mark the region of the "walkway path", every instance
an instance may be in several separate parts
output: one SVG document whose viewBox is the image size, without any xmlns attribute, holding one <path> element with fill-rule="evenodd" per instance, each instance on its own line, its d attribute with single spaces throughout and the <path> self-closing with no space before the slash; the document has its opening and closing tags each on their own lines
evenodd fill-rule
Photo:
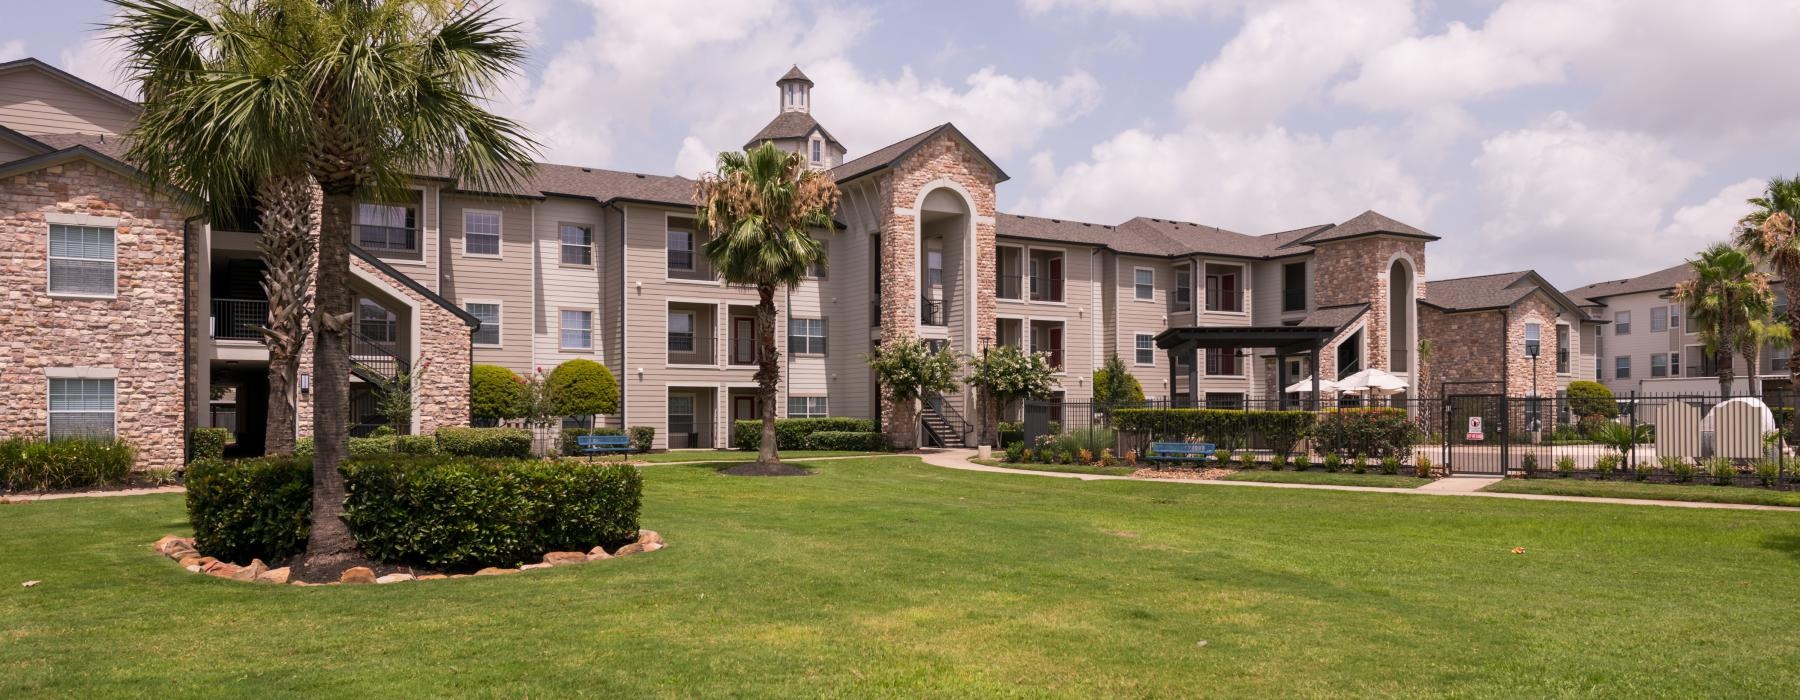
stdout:
<svg viewBox="0 0 1800 700">
<path fill-rule="evenodd" d="M 185 493 L 185 487 L 176 485 L 159 487 L 116 490 L 41 494 L 29 494 L 9 495 L 2 497 L 7 501 L 16 503 L 77 498 L 129 496 L 169 493 Z"/>
<path fill-rule="evenodd" d="M 1454 477 L 1416 488 L 1399 488 L 1190 479 L 1144 479 L 1126 476 L 1076 474 L 1010 469 L 973 463 L 970 459 L 976 454 L 974 450 L 945 450 L 927 450 L 919 456 L 928 464 L 951 469 L 1077 479 L 1086 481 L 1117 480 L 1241 487 L 1303 489 L 1429 496 L 1474 497 L 1685 508 L 1737 510 L 1756 510 L 1800 512 L 1800 508 L 1749 504 L 1694 502 L 1638 499 L 1484 492 L 1477 489 L 1499 480 L 1464 477 Z"/>
</svg>

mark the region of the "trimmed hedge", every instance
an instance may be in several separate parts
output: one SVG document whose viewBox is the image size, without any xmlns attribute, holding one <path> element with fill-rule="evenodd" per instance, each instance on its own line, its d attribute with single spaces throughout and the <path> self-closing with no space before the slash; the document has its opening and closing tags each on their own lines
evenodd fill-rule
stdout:
<svg viewBox="0 0 1800 700">
<path fill-rule="evenodd" d="M 1310 434 L 1317 420 L 1316 414 L 1308 411 L 1279 411 L 1190 408 L 1132 408 L 1115 410 L 1111 416 L 1114 427 L 1123 432 L 1206 440 L 1224 449 L 1240 449 L 1248 432 L 1260 436 L 1275 453 L 1285 455 L 1291 453 L 1295 445 Z"/>
<path fill-rule="evenodd" d="M 229 429 L 215 427 L 196 427 L 190 434 L 189 444 L 190 460 L 199 459 L 223 459 L 225 448 L 233 436 Z"/>
<path fill-rule="evenodd" d="M 807 449 L 820 450 L 882 451 L 887 448 L 885 436 L 878 432 L 826 431 L 822 430 L 810 434 L 807 439 Z"/>
<path fill-rule="evenodd" d="M 573 359 L 559 365 L 550 372 L 546 380 L 548 385 L 554 413 L 566 416 L 579 416 L 617 413 L 620 401 L 620 390 L 619 383 L 607 367 L 595 361 L 583 359 Z"/>
<path fill-rule="evenodd" d="M 432 436 L 418 435 L 386 435 L 388 436 L 355 437 L 349 438 L 348 453 L 351 458 L 381 456 L 397 453 L 404 454 L 425 455 L 438 454 L 439 450 L 436 439 Z M 298 439 L 296 443 L 295 456 L 310 457 L 314 450 L 314 438 L 309 436 Z"/>
<path fill-rule="evenodd" d="M 1318 452 L 1350 455 L 1362 455 L 1379 459 L 1393 455 L 1407 462 L 1413 457 L 1411 447 L 1424 438 L 1424 431 L 1408 414 L 1405 409 L 1393 408 L 1332 409 L 1321 414 L 1315 428 L 1315 433 Z"/>
<path fill-rule="evenodd" d="M 527 458 L 531 456 L 532 436 L 530 431 L 522 428 L 491 428 L 445 427 L 437 430 L 436 439 L 438 450 L 445 455 L 496 458 Z"/>
<path fill-rule="evenodd" d="M 52 442 L 39 438 L 15 437 L 0 441 L 0 485 L 10 491 L 37 491 L 82 488 L 120 483 L 126 479 L 135 463 L 136 449 L 128 443 L 115 440 L 67 439 Z"/>
<path fill-rule="evenodd" d="M 636 539 L 642 482 L 636 468 L 606 463 L 487 460 L 445 460 L 409 457 L 357 460 L 344 466 L 348 493 L 344 516 L 364 552 L 382 561 L 459 569 L 532 563 L 549 551 L 586 551 L 595 546 L 613 547 Z"/>
<path fill-rule="evenodd" d="M 303 552 L 308 534 L 311 502 L 311 460 L 303 457 L 281 457 L 227 462 L 212 458 L 197 460 L 188 466 L 186 500 L 189 519 L 194 529 L 196 548 L 208 555 L 230 562 L 247 563 L 253 558 L 274 561 Z"/>
<path fill-rule="evenodd" d="M 595 428 L 563 428 L 560 433 L 559 440 L 559 453 L 566 456 L 576 455 L 579 453 L 578 440 L 579 436 L 594 435 L 605 435 L 612 436 L 621 435 L 625 433 L 618 428 L 599 427 Z"/>
<path fill-rule="evenodd" d="M 654 427 L 646 426 L 635 426 L 628 429 L 632 446 L 637 451 L 641 453 L 649 452 L 653 448 L 656 431 Z"/>
<path fill-rule="evenodd" d="M 790 418 L 776 420 L 775 425 L 778 449 L 788 450 L 809 449 L 807 438 L 814 433 L 823 431 L 842 432 L 877 432 L 874 420 L 853 418 Z M 732 444 L 737 449 L 760 449 L 762 424 L 761 420 L 740 420 L 735 423 Z"/>
</svg>

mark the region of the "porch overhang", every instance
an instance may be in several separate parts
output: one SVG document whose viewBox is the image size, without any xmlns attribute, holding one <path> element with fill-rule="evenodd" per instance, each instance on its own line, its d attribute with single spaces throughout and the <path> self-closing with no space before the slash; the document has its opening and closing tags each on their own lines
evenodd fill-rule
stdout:
<svg viewBox="0 0 1800 700">
<path fill-rule="evenodd" d="M 1186 357 L 1188 373 L 1188 405 L 1198 405 L 1199 366 L 1198 357 L 1200 350 L 1212 348 L 1272 348 L 1278 358 L 1294 355 L 1306 355 L 1309 359 L 1313 378 L 1310 405 L 1316 409 L 1320 404 L 1319 353 L 1341 329 L 1336 326 L 1227 326 L 1170 328 L 1155 336 L 1157 347 L 1167 352 L 1171 358 L 1168 384 L 1172 406 L 1176 392 L 1178 374 L 1176 358 Z M 1285 362 L 1277 362 L 1277 388 L 1288 385 Z M 1281 392 L 1280 397 L 1285 406 L 1286 394 Z"/>
</svg>

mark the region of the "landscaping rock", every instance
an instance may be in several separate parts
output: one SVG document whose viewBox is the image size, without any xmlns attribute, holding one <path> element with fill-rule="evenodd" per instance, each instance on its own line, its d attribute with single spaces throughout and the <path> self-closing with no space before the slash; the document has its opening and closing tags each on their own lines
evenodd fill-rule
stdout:
<svg viewBox="0 0 1800 700">
<path fill-rule="evenodd" d="M 416 580 L 412 574 L 402 573 L 394 573 L 382 576 L 376 579 L 376 584 L 387 584 L 411 581 Z"/>
<path fill-rule="evenodd" d="M 242 568 L 230 577 L 236 580 L 248 582 L 255 581 L 257 577 L 268 571 L 268 567 L 259 559 L 253 559 L 252 563 L 248 566 Z"/>
<path fill-rule="evenodd" d="M 475 572 L 474 576 L 483 576 L 498 575 L 516 573 L 518 569 L 495 567 L 487 567 Z"/>
<path fill-rule="evenodd" d="M 339 582 L 346 584 L 366 584 L 375 583 L 377 579 L 374 573 L 370 568 L 361 566 L 348 569 L 341 574 Z"/>
<path fill-rule="evenodd" d="M 443 574 L 427 574 L 418 576 L 414 579 L 419 581 L 430 580 L 439 580 L 449 578 L 449 577 Z"/>
<path fill-rule="evenodd" d="M 637 543 L 633 543 L 622 546 L 613 553 L 613 557 L 620 557 L 640 553 L 646 551 L 644 545 Z"/>
<path fill-rule="evenodd" d="M 213 561 L 211 557 L 196 556 L 189 556 L 179 559 L 178 562 L 182 567 L 202 567 L 202 568 Z"/>
<path fill-rule="evenodd" d="M 532 564 L 527 564 L 520 567 L 521 571 L 549 568 L 554 565 L 546 563 L 534 563 Z"/>
<path fill-rule="evenodd" d="M 666 547 L 666 544 L 659 542 L 652 542 L 650 543 L 640 543 L 644 552 L 653 552 Z"/>
<path fill-rule="evenodd" d="M 184 567 L 188 571 L 195 573 L 203 573 L 203 568 L 196 564 L 191 564 Z"/>
<path fill-rule="evenodd" d="M 233 564 L 221 562 L 205 569 L 205 573 L 208 575 L 221 578 L 236 578 L 244 568 Z"/>
<path fill-rule="evenodd" d="M 666 544 L 664 539 L 657 531 L 640 529 L 635 543 L 647 545 L 653 543 L 660 545 Z"/>
<path fill-rule="evenodd" d="M 606 552 L 603 547 L 595 546 L 586 556 L 587 561 L 594 561 L 608 559 L 612 558 L 612 555 Z"/>
<path fill-rule="evenodd" d="M 255 577 L 255 582 L 260 583 L 285 584 L 289 582 L 290 574 L 290 567 L 282 567 L 280 568 L 267 570 Z"/>
<path fill-rule="evenodd" d="M 156 551 L 161 554 L 168 555 L 172 549 L 172 545 L 182 542 L 184 538 L 174 534 L 170 534 L 164 536 L 155 542 L 153 546 Z"/>
<path fill-rule="evenodd" d="M 544 556 L 543 563 L 553 566 L 559 566 L 572 564 L 585 563 L 588 556 L 580 552 L 551 552 Z"/>
</svg>

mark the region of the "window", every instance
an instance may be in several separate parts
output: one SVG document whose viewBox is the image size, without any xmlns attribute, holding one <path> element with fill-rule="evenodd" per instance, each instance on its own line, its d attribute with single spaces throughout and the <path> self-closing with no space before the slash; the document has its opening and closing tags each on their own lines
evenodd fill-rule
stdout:
<svg viewBox="0 0 1800 700">
<path fill-rule="evenodd" d="M 48 293 L 55 294 L 98 296 L 113 296 L 116 292 L 116 230 L 111 228 L 52 224 L 49 231 L 48 266 Z"/>
<path fill-rule="evenodd" d="M 829 241 L 819 240 L 820 248 L 820 256 L 809 266 L 807 276 L 816 279 L 824 279 L 827 273 L 829 256 Z"/>
<path fill-rule="evenodd" d="M 822 160 L 821 148 L 822 144 L 821 140 L 814 138 L 811 143 L 811 161 L 814 163 L 820 163 Z"/>
<path fill-rule="evenodd" d="M 1306 283 L 1305 262 L 1283 264 L 1283 312 L 1304 311 L 1306 307 Z"/>
<path fill-rule="evenodd" d="M 475 210 L 464 210 L 464 255 L 498 257 L 501 252 L 501 217 L 498 212 Z"/>
<path fill-rule="evenodd" d="M 668 315 L 668 348 L 670 352 L 690 353 L 696 351 L 696 339 L 694 329 L 695 315 L 691 312 L 681 312 L 671 311 Z"/>
<path fill-rule="evenodd" d="M 1245 404 L 1244 394 L 1233 392 L 1204 392 L 1203 397 L 1204 404 L 1207 408 L 1218 409 L 1242 409 Z"/>
<path fill-rule="evenodd" d="M 358 333 L 368 340 L 377 343 L 391 344 L 397 342 L 397 316 L 373 300 L 363 298 L 358 300 Z"/>
<path fill-rule="evenodd" d="M 1033 251 L 1030 257 L 1028 270 L 1030 299 L 1034 301 L 1042 301 L 1059 302 L 1063 301 L 1063 257 L 1059 254 Z"/>
<path fill-rule="evenodd" d="M 826 397 L 789 397 L 788 402 L 788 418 L 823 418 L 828 416 Z"/>
<path fill-rule="evenodd" d="M 501 307 L 500 303 L 465 303 L 465 309 L 480 321 L 480 326 L 474 333 L 472 338 L 475 345 L 498 346 L 502 343 Z"/>
<path fill-rule="evenodd" d="M 1362 332 L 1359 330 L 1348 337 L 1340 343 L 1336 350 L 1337 372 L 1337 378 L 1342 379 L 1362 370 L 1360 364 L 1362 356 Z"/>
<path fill-rule="evenodd" d="M 1243 364 L 1237 348 L 1208 348 L 1205 350 L 1206 356 L 1206 374 L 1212 376 L 1243 376 Z"/>
<path fill-rule="evenodd" d="M 1669 307 L 1658 306 L 1651 309 L 1650 316 L 1650 332 L 1667 332 L 1669 325 Z"/>
<path fill-rule="evenodd" d="M 1615 335 L 1621 336 L 1630 334 L 1631 326 L 1631 315 L 1629 311 L 1620 311 L 1615 313 L 1614 323 Z"/>
<path fill-rule="evenodd" d="M 1660 353 L 1650 354 L 1651 377 L 1669 377 L 1668 368 L 1667 354 Z"/>
<path fill-rule="evenodd" d="M 1154 336 L 1150 334 L 1135 334 L 1135 363 L 1141 365 L 1154 365 Z"/>
<path fill-rule="evenodd" d="M 593 346 L 592 312 L 580 310 L 561 310 L 560 315 L 560 348 L 572 350 L 591 350 Z"/>
<path fill-rule="evenodd" d="M 1560 374 L 1566 374 L 1570 373 L 1571 351 L 1571 326 L 1559 324 L 1556 329 L 1556 336 L 1557 348 L 1556 352 L 1557 364 L 1556 372 Z"/>
<path fill-rule="evenodd" d="M 667 266 L 670 271 L 691 271 L 695 270 L 694 259 L 694 234 L 690 231 L 671 228 L 667 233 Z"/>
<path fill-rule="evenodd" d="M 112 438 L 115 433 L 115 379 L 63 378 L 51 377 L 49 381 L 49 411 L 48 436 L 50 440 L 77 438 Z"/>
<path fill-rule="evenodd" d="M 1628 356 L 1617 356 L 1615 359 L 1615 379 L 1628 379 L 1631 375 L 1631 358 Z"/>
<path fill-rule="evenodd" d="M 812 319 L 790 318 L 789 349 L 792 354 L 824 354 L 826 350 L 826 340 L 824 319 Z"/>
<path fill-rule="evenodd" d="M 938 250 L 929 250 L 927 254 L 927 284 L 932 288 L 943 287 L 943 252 Z"/>
<path fill-rule="evenodd" d="M 1535 358 L 1539 356 L 1541 351 L 1541 324 L 1535 323 L 1526 323 L 1524 327 L 1524 357 Z"/>
<path fill-rule="evenodd" d="M 1175 309 L 1180 310 L 1190 309 L 1192 305 L 1192 274 L 1190 268 L 1183 267 L 1175 270 Z"/>
<path fill-rule="evenodd" d="M 692 441 L 695 436 L 694 396 L 687 394 L 671 394 L 668 398 L 668 430 L 671 437 L 678 435 L 683 436 L 687 441 L 686 446 L 693 447 Z"/>
<path fill-rule="evenodd" d="M 1670 376 L 1675 377 L 1681 376 L 1682 354 L 1678 352 L 1669 353 L 1669 372 Z"/>
<path fill-rule="evenodd" d="M 376 252 L 408 252 L 417 250 L 416 223 L 415 209 L 405 206 L 362 203 L 358 206 L 356 228 L 358 246 Z"/>
<path fill-rule="evenodd" d="M 1698 327 L 1694 316 L 1695 310 L 1690 306 L 1686 311 L 1684 324 L 1690 333 L 1695 332 Z"/>
<path fill-rule="evenodd" d="M 1242 295 L 1239 286 L 1239 268 L 1234 266 L 1208 265 L 1206 269 L 1206 307 L 1208 311 L 1243 312 Z"/>
<path fill-rule="evenodd" d="M 593 264 L 593 236 L 591 227 L 571 224 L 562 224 L 559 228 L 561 251 L 560 260 L 562 264 L 569 265 L 588 266 Z"/>
<path fill-rule="evenodd" d="M 1769 348 L 1768 353 L 1767 367 L 1764 371 L 1771 373 L 1781 373 L 1786 371 L 1792 351 L 1790 347 L 1783 344 L 1778 344 Z"/>
<path fill-rule="evenodd" d="M 1134 298 L 1141 300 L 1149 300 L 1154 298 L 1154 270 L 1147 268 L 1134 268 Z"/>
</svg>

